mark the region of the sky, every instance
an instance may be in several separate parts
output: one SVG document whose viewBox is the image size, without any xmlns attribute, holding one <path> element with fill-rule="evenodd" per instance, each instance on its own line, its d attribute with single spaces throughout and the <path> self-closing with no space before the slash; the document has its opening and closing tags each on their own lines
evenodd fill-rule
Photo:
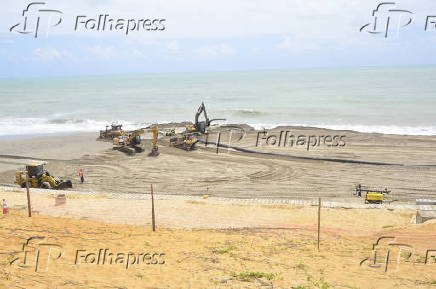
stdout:
<svg viewBox="0 0 436 289">
<path fill-rule="evenodd" d="M 435 65 L 436 30 L 430 21 L 425 31 L 427 16 L 436 15 L 436 2 L 432 0 L 405 0 L 383 5 L 377 13 L 377 26 L 375 30 L 373 12 L 382 1 L 362 0 L 204 0 L 69 0 L 43 1 L 3 0 L 0 12 L 0 77 L 39 77 L 182 72 L 259 70 L 285 70 L 289 69 L 367 66 L 410 66 Z M 123 24 L 110 30 L 107 23 L 104 31 L 91 28 L 100 15 L 105 15 L 115 23 L 119 20 Z M 23 11 L 32 3 L 29 10 L 24 13 L 28 20 L 25 28 Z M 385 37 L 386 19 L 390 19 L 387 38 Z M 156 18 L 159 25 L 149 26 Z M 37 18 L 40 24 L 36 30 Z M 159 30 L 146 30 L 155 27 Z"/>
</svg>

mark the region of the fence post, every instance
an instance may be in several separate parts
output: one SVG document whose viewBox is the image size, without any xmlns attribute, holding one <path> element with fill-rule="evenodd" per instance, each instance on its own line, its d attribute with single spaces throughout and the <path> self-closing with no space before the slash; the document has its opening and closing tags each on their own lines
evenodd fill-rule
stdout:
<svg viewBox="0 0 436 289">
<path fill-rule="evenodd" d="M 153 184 L 151 184 L 151 193 L 152 209 L 152 230 L 154 231 L 156 230 L 155 225 L 155 214 L 154 201 Z"/>
<path fill-rule="evenodd" d="M 28 213 L 28 217 L 32 217 L 31 207 L 30 192 L 28 178 L 28 173 L 26 173 L 26 189 L 27 197 Z"/>
<path fill-rule="evenodd" d="M 320 231 L 321 215 L 321 198 L 319 198 L 318 201 L 318 227 L 317 244 L 317 248 L 319 252 L 320 249 Z"/>
<path fill-rule="evenodd" d="M 216 146 L 216 154 L 220 153 L 219 152 L 219 147 L 221 136 L 221 132 L 218 132 L 218 138 Z"/>
</svg>

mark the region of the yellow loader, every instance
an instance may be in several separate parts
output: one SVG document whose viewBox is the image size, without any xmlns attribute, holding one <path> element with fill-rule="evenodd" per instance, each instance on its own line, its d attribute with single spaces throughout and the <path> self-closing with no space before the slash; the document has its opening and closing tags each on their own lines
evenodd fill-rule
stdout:
<svg viewBox="0 0 436 289">
<path fill-rule="evenodd" d="M 47 171 L 44 168 L 45 163 L 33 163 L 26 165 L 25 170 L 17 171 L 15 175 L 15 183 L 24 188 L 26 187 L 26 182 L 28 183 L 30 188 L 35 188 L 50 189 L 61 190 L 69 188 L 72 188 L 72 184 L 71 180 L 63 180 L 59 178 L 53 176 Z"/>
</svg>

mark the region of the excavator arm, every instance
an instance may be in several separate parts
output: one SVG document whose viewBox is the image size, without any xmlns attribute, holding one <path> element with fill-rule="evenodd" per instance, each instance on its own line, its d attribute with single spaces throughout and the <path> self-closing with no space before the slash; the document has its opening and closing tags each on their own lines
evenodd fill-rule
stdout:
<svg viewBox="0 0 436 289">
<path fill-rule="evenodd" d="M 227 119 L 214 119 L 210 120 L 208 117 L 207 112 L 205 107 L 204 102 L 202 102 L 196 113 L 195 118 L 195 124 L 194 122 L 195 129 L 201 133 L 205 133 L 207 128 L 210 126 L 213 121 L 224 120 L 224 121 Z M 199 118 L 202 113 L 204 114 L 205 121 L 199 121 Z"/>
</svg>

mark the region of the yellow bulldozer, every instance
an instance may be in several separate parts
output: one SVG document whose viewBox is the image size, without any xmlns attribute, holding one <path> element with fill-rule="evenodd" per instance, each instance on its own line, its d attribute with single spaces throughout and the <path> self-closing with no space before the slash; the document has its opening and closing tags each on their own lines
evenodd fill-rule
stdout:
<svg viewBox="0 0 436 289">
<path fill-rule="evenodd" d="M 25 189 L 27 183 L 30 188 L 35 188 L 50 189 L 61 190 L 69 188 L 72 188 L 72 184 L 71 180 L 63 180 L 57 177 L 52 176 L 49 172 L 45 170 L 44 165 L 47 163 L 33 163 L 26 165 L 25 170 L 21 170 L 16 172 L 15 179 L 15 183 Z"/>
</svg>

